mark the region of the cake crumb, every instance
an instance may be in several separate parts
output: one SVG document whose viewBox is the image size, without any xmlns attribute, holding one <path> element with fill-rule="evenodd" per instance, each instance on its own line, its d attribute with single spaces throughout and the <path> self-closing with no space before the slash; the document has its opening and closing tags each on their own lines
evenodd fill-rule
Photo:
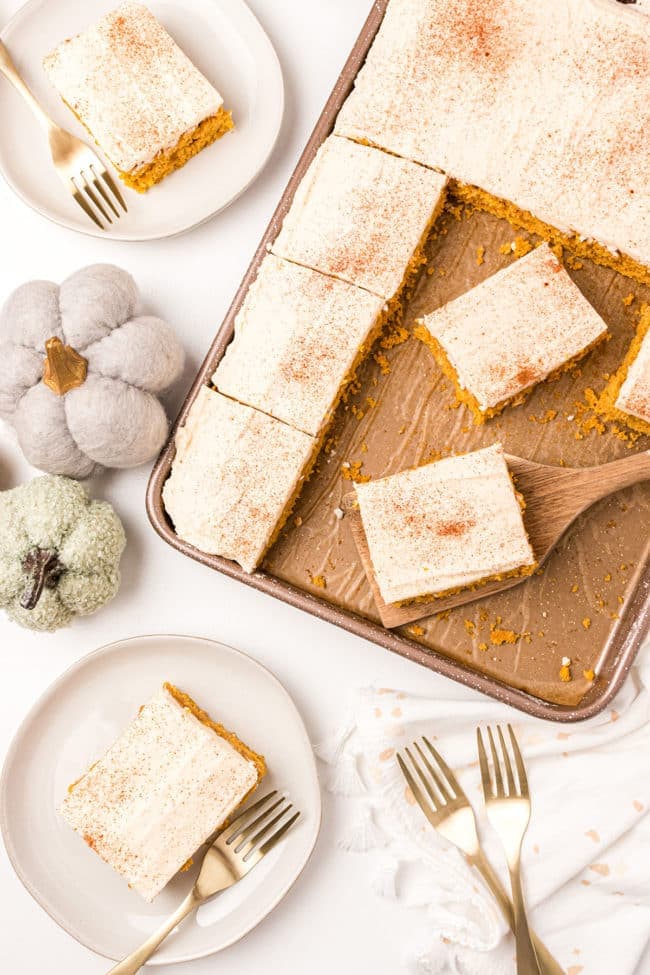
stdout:
<svg viewBox="0 0 650 975">
<path fill-rule="evenodd" d="M 310 572 L 310 577 L 312 584 L 319 588 L 326 589 L 327 587 L 327 583 L 325 578 L 322 574 L 312 575 Z"/>
<path fill-rule="evenodd" d="M 561 665 L 559 672 L 559 677 L 562 682 L 571 682 L 572 678 L 570 667 L 566 665 Z"/>
<path fill-rule="evenodd" d="M 630 293 L 625 296 L 622 300 L 623 306 L 629 307 L 634 303 L 635 297 L 634 293 Z"/>
<path fill-rule="evenodd" d="M 341 473 L 344 479 L 357 483 L 366 483 L 370 481 L 370 476 L 361 473 L 361 469 L 363 465 L 363 461 L 356 461 L 352 463 L 348 462 L 341 463 Z"/>
<path fill-rule="evenodd" d="M 466 619 L 464 622 L 464 626 L 466 630 L 469 635 L 473 635 L 476 630 L 476 625 L 472 620 Z"/>
<path fill-rule="evenodd" d="M 487 643 L 481 641 L 478 645 L 478 649 L 481 651 L 487 651 L 488 647 Z"/>
<path fill-rule="evenodd" d="M 385 376 L 391 373 L 390 364 L 386 356 L 382 353 L 376 353 L 374 356 L 375 361 L 376 361 L 380 368 L 381 374 Z"/>
<path fill-rule="evenodd" d="M 583 675 L 584 679 L 590 682 L 593 682 L 595 678 L 595 673 L 593 669 L 583 669 Z"/>
<path fill-rule="evenodd" d="M 298 515 L 294 517 L 294 524 L 296 527 L 300 527 L 302 525 L 303 521 L 302 517 Z"/>
<path fill-rule="evenodd" d="M 506 644 L 515 644 L 519 638 L 519 634 L 512 630 L 502 629 L 496 624 L 491 627 L 490 634 L 490 642 L 497 647 Z"/>
<path fill-rule="evenodd" d="M 477 254 L 476 263 L 480 266 L 484 264 L 485 262 L 484 258 L 485 254 L 485 247 L 481 245 L 477 249 Z"/>
<path fill-rule="evenodd" d="M 590 617 L 586 617 L 582 619 L 582 624 L 585 630 L 588 630 L 591 626 L 591 621 Z"/>
<path fill-rule="evenodd" d="M 336 507 L 333 512 L 336 519 L 338 520 L 342 520 L 344 516 L 344 512 L 340 507 Z"/>
<path fill-rule="evenodd" d="M 407 627 L 407 632 L 416 637 L 423 636 L 425 632 L 424 628 L 417 624 L 413 624 Z"/>
<path fill-rule="evenodd" d="M 409 331 L 404 327 L 400 325 L 395 325 L 390 330 L 381 340 L 380 343 L 381 348 L 388 349 L 403 343 L 409 339 L 410 335 Z"/>
</svg>

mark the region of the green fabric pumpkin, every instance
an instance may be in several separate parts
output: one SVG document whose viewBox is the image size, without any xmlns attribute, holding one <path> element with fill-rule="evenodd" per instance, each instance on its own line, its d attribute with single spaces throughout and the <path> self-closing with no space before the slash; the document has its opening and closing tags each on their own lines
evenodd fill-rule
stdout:
<svg viewBox="0 0 650 975">
<path fill-rule="evenodd" d="M 0 492 L 0 607 L 5 609 L 10 619 L 25 627 L 37 630 L 54 630 L 69 624 L 75 615 L 90 615 L 113 598 L 120 584 L 119 563 L 126 541 L 122 523 L 109 503 L 90 499 L 85 489 L 77 482 L 64 477 L 47 475 L 10 490 Z"/>
</svg>

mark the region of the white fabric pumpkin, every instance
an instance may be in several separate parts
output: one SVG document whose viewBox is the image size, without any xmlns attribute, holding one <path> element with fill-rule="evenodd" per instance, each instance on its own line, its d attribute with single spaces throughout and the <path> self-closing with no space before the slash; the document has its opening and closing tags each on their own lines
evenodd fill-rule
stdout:
<svg viewBox="0 0 650 975">
<path fill-rule="evenodd" d="M 99 468 L 132 467 L 150 460 L 162 446 L 168 431 L 168 420 L 157 395 L 170 386 L 182 371 L 184 356 L 182 347 L 170 327 L 160 319 L 150 316 L 134 317 L 139 292 L 130 274 L 112 265 L 92 265 L 75 273 L 60 285 L 39 280 L 23 284 L 8 298 L 0 315 L 0 415 L 14 426 L 23 454 L 32 465 L 46 472 L 80 478 L 88 477 Z M 82 369 L 84 377 L 65 393 L 57 392 L 44 382 L 44 371 L 49 364 L 45 345 L 51 340 Z"/>
</svg>

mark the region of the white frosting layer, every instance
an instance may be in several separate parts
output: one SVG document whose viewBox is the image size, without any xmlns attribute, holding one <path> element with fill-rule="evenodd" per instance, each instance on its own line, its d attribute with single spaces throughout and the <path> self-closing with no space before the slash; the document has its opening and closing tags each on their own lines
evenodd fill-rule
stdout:
<svg viewBox="0 0 650 975">
<path fill-rule="evenodd" d="M 349 378 L 360 347 L 364 345 L 381 312 L 383 299 L 344 282 L 268 254 L 264 260 L 235 320 L 235 336 L 213 378 L 214 385 L 226 395 L 259 409 L 313 436 L 318 436 L 331 417 L 332 408 L 344 381 Z"/>
<path fill-rule="evenodd" d="M 424 318 L 422 323 L 441 345 L 456 373 L 460 386 L 473 395 L 482 411 L 492 408 L 543 380 L 606 333 L 607 325 L 583 295 L 547 245 L 543 245 L 487 279 L 474 288 Z"/>
<path fill-rule="evenodd" d="M 197 69 L 145 6 L 129 0 L 84 32 L 60 44 L 43 62 L 48 77 L 63 99 L 77 115 L 112 162 L 121 172 L 131 172 L 152 161 L 158 152 L 175 146 L 183 134 L 192 130 L 204 119 L 217 113 L 224 103 L 221 95 Z"/>
<path fill-rule="evenodd" d="M 399 290 L 409 263 L 443 198 L 446 185 L 445 178 L 425 168 L 374 149 L 332 136 L 322 144 L 296 191 L 291 207 L 272 249 L 279 256 L 357 285 L 388 300 Z"/>
<path fill-rule="evenodd" d="M 164 687 L 155 697 L 142 707 L 137 716 L 99 761 L 77 782 L 60 807 L 61 817 L 117 872 L 147 901 L 151 901 L 213 832 L 223 823 L 258 781 L 258 773 L 254 764 L 246 759 L 226 740 L 183 708 Z"/>
<path fill-rule="evenodd" d="M 500 443 L 464 456 L 448 458 L 355 487 L 374 572 L 383 600 L 392 603 L 468 586 L 487 577 L 534 564 L 535 559 L 524 528 L 521 512 Z"/>
<path fill-rule="evenodd" d="M 640 350 L 629 369 L 625 380 L 622 385 L 615 403 L 617 408 L 650 424 L 650 329 L 644 337 Z"/>
<path fill-rule="evenodd" d="M 650 19 L 617 3 L 601 4 L 580 0 L 391 0 L 379 33 L 336 124 L 336 133 L 369 142 L 440 170 L 465 183 L 475 185 L 512 202 L 559 229 L 593 238 L 650 266 L 650 190 L 647 134 L 650 129 Z"/>
<path fill-rule="evenodd" d="M 252 572 L 260 561 L 287 506 L 302 480 L 304 470 L 315 448 L 315 439 L 271 417 L 225 397 L 206 386 L 201 389 L 184 424 L 176 434 L 176 454 L 170 475 L 163 489 L 163 502 L 178 535 L 204 552 L 219 555 L 238 562 L 246 572 Z"/>
</svg>

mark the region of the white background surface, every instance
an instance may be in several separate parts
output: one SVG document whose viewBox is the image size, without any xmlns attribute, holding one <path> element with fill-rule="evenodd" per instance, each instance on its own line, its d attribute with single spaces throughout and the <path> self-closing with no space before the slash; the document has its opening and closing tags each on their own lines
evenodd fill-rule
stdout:
<svg viewBox="0 0 650 975">
<path fill-rule="evenodd" d="M 158 539 L 148 523 L 143 505 L 148 469 L 108 474 L 90 484 L 91 490 L 114 503 L 129 535 L 120 594 L 106 610 L 54 635 L 30 634 L 0 618 L 0 649 L 3 675 L 0 685 L 0 752 L 5 750 L 17 726 L 36 698 L 63 669 L 87 652 L 107 642 L 142 633 L 170 632 L 209 636 L 243 649 L 274 671 L 295 699 L 314 742 L 343 716 L 347 688 L 372 683 L 435 694 L 470 694 L 417 666 L 217 574 L 181 556 Z M 85 264 L 100 261 L 117 263 L 134 273 L 148 310 L 167 319 L 181 334 L 188 354 L 187 371 L 169 404 L 175 411 L 223 316 L 299 154 L 368 11 L 371 0 L 249 0 L 280 55 L 287 91 L 287 111 L 280 139 L 266 171 L 241 199 L 210 223 L 184 237 L 158 243 L 126 244 L 87 239 L 49 224 L 21 204 L 2 183 L 0 193 L 0 301 L 18 284 L 32 278 L 59 280 Z M 364 858 L 339 851 L 335 844 L 342 807 L 326 794 L 322 834 L 310 865 L 287 898 L 260 927 L 221 955 L 168 969 L 171 975 L 205 975 L 222 971 L 246 975 L 282 970 L 284 975 L 346 973 L 394 975 L 400 968 L 416 919 L 375 897 L 369 887 L 369 868 Z M 0 969 L 12 975 L 55 973 L 98 975 L 111 967 L 60 931 L 23 890 L 0 847 Z M 0 489 L 11 487 L 31 476 L 8 432 L 0 431 Z M 20 5 L 14 0 L 0 0 L 0 26 Z"/>
</svg>

